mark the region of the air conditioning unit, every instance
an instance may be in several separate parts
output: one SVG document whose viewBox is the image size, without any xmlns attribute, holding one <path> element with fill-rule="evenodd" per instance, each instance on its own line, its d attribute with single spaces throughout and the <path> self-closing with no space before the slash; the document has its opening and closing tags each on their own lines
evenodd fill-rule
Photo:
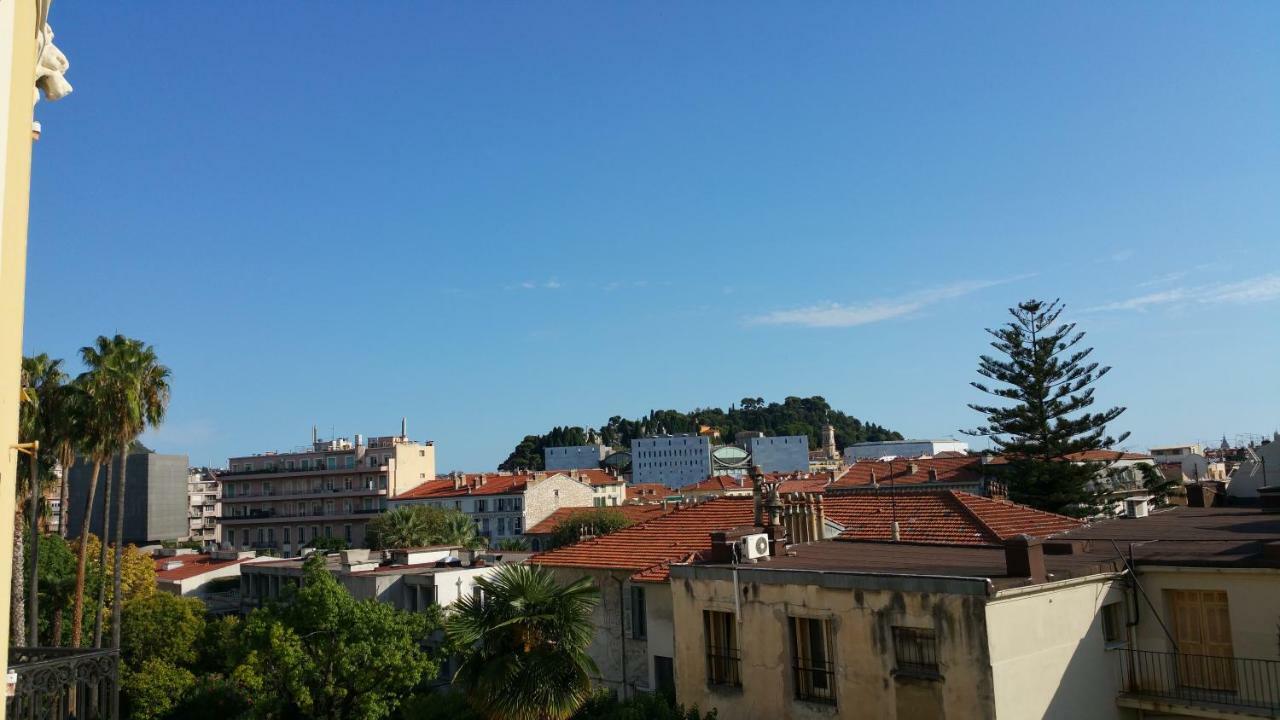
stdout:
<svg viewBox="0 0 1280 720">
<path fill-rule="evenodd" d="M 738 556 L 739 560 L 752 560 L 769 556 L 769 547 L 768 536 L 763 533 L 752 534 L 747 535 L 738 540 Z"/>
<path fill-rule="evenodd" d="M 1148 516 L 1149 512 L 1149 502 L 1151 498 L 1147 496 L 1136 496 L 1125 499 L 1125 516 L 1129 518 L 1144 518 Z"/>
</svg>

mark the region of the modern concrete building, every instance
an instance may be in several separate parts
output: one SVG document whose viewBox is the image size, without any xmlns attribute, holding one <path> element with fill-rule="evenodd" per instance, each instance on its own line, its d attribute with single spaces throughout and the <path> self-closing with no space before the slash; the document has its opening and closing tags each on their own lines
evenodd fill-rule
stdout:
<svg viewBox="0 0 1280 720">
<path fill-rule="evenodd" d="M 601 470 L 571 470 L 522 474 L 494 473 L 474 474 L 456 473 L 414 487 L 394 497 L 391 503 L 393 507 L 414 504 L 423 504 L 462 512 L 474 518 L 478 533 L 495 543 L 505 539 L 523 536 L 526 530 L 544 520 L 558 509 L 566 507 L 580 508 L 621 506 L 626 501 L 626 483 L 619 477 Z"/>
<path fill-rule="evenodd" d="M 544 448 L 544 469 L 548 471 L 583 469 L 597 469 L 601 467 L 601 462 L 613 451 L 609 446 L 601 444 L 590 444 L 588 445 Z"/>
<path fill-rule="evenodd" d="M 311 446 L 293 452 L 262 454 L 229 458 L 229 471 L 218 475 L 222 485 L 221 546 L 233 549 L 273 548 L 287 557 L 296 556 L 304 546 L 321 537 L 339 538 L 355 548 L 365 544 L 365 527 L 373 515 L 385 510 L 390 497 L 435 477 L 435 444 L 410 440 L 403 422 L 400 435 L 367 438 L 321 440 L 313 437 Z"/>
<path fill-rule="evenodd" d="M 804 472 L 809 470 L 809 448 L 808 437 L 804 435 L 796 436 L 773 436 L 749 437 L 744 440 L 745 450 L 751 454 L 751 464 L 760 468 L 765 472 Z"/>
<path fill-rule="evenodd" d="M 927 456 L 932 457 L 944 452 L 968 453 L 968 446 L 966 442 L 948 439 L 938 440 L 916 440 L 882 441 L 856 443 L 846 446 L 844 450 L 844 459 L 847 465 L 859 460 L 892 457 L 910 458 Z"/>
<path fill-rule="evenodd" d="M 675 488 L 702 480 L 710 475 L 712 470 L 710 437 L 705 436 L 685 434 L 639 438 L 631 440 L 632 470 L 632 481 L 636 483 L 660 483 Z"/>
<path fill-rule="evenodd" d="M 213 471 L 206 468 L 193 468 L 189 470 L 187 484 L 189 529 L 188 540 L 199 542 L 206 548 L 213 548 L 217 546 L 220 535 L 219 518 L 221 514 L 220 496 L 221 492 L 220 483 Z"/>
<path fill-rule="evenodd" d="M 1149 450 L 1152 459 L 1159 465 L 1163 466 L 1176 463 L 1180 467 L 1182 476 L 1190 482 L 1202 480 L 1215 479 L 1210 471 L 1210 462 L 1206 456 L 1202 445 L 1195 443 L 1155 447 Z"/>
<path fill-rule="evenodd" d="M 151 453 L 134 453 L 127 456 L 123 537 L 124 542 L 139 545 L 167 540 L 185 539 L 189 535 L 188 457 L 184 455 Z M 67 514 L 69 537 L 78 536 L 82 527 L 85 502 L 93 465 L 81 458 L 73 466 L 68 476 L 69 510 Z M 95 495 L 95 505 L 89 525 L 90 532 L 101 537 L 103 492 L 102 485 L 108 472 L 105 466 L 99 476 L 99 488 Z M 114 514 L 115 497 L 111 501 Z M 118 459 L 114 464 L 119 467 Z"/>
</svg>

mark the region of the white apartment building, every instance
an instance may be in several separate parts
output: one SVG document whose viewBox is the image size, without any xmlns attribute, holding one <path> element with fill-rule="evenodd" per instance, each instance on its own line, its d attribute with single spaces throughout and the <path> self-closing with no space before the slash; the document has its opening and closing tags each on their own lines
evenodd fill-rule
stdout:
<svg viewBox="0 0 1280 720">
<path fill-rule="evenodd" d="M 392 498 L 391 507 L 420 504 L 463 512 L 474 519 L 478 533 L 494 543 L 523 535 L 525 531 L 563 507 L 605 507 L 622 505 L 626 498 L 626 483 L 619 476 L 599 470 L 572 470 L 555 472 L 537 472 L 524 474 L 492 473 L 473 474 L 457 473 L 422 484 Z"/>
<path fill-rule="evenodd" d="M 950 439 L 915 439 L 911 440 L 863 442 L 850 444 L 844 449 L 844 459 L 846 464 L 852 464 L 858 460 L 894 457 L 912 458 L 937 455 L 943 452 L 967 453 L 969 449 L 967 442 Z"/>
<path fill-rule="evenodd" d="M 189 530 L 188 539 L 202 543 L 207 548 L 217 547 L 220 535 L 219 518 L 221 514 L 220 496 L 221 496 L 220 484 L 215 474 L 206 468 L 191 468 L 188 473 L 187 483 Z"/>
<path fill-rule="evenodd" d="M 299 554 L 301 549 L 320 537 L 338 538 L 357 548 L 365 544 L 365 527 L 372 516 L 386 509 L 388 499 L 435 476 L 435 443 L 409 440 L 402 422 L 401 435 L 364 438 L 357 434 L 353 443 L 344 438 L 329 440 L 313 439 L 312 446 L 293 452 L 264 454 L 229 458 L 229 471 L 219 475 L 222 487 L 221 545 L 234 549 L 275 548 L 287 558 Z"/>
<path fill-rule="evenodd" d="M 712 474 L 710 438 L 702 435 L 684 434 L 632 439 L 631 443 L 632 465 L 632 480 L 636 483 L 658 483 L 675 488 L 698 482 Z"/>
<path fill-rule="evenodd" d="M 1149 450 L 1153 460 L 1160 465 L 1178 464 L 1186 481 L 1194 481 L 1211 479 L 1208 460 L 1204 453 L 1204 449 L 1202 445 L 1195 443 L 1155 447 Z"/>
</svg>

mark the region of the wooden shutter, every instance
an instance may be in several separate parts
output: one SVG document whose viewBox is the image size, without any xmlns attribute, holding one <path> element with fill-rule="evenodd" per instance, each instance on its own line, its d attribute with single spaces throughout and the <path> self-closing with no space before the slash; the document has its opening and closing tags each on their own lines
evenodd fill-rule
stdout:
<svg viewBox="0 0 1280 720">
<path fill-rule="evenodd" d="M 1175 639 L 1178 645 L 1178 662 L 1179 680 L 1185 686 L 1219 690 L 1235 690 L 1236 683 L 1227 593 L 1222 591 L 1170 590 L 1170 601 Z"/>
</svg>

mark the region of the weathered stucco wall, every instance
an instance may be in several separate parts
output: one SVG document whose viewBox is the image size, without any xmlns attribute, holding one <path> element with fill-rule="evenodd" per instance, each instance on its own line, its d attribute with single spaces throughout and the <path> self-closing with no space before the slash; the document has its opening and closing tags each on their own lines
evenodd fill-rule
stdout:
<svg viewBox="0 0 1280 720">
<path fill-rule="evenodd" d="M 1074 581 L 994 598 L 987 605 L 990 658 L 996 701 L 996 714 L 999 719 L 1039 718 L 1069 720 L 1080 718 L 1121 718 L 1115 701 L 1119 678 L 1118 657 L 1105 647 L 1100 610 L 1105 603 L 1125 601 L 1122 585 L 1105 578 L 1082 583 Z"/>
<path fill-rule="evenodd" d="M 650 688 L 650 659 L 648 641 L 634 638 L 631 628 L 629 586 L 631 571 L 582 568 L 563 568 L 551 567 L 559 582 L 571 582 L 583 576 L 591 577 L 600 591 L 601 598 L 592 614 L 592 622 L 597 631 L 587 652 L 596 663 L 599 673 L 593 680 L 600 686 L 622 693 L 625 665 L 626 695 L 630 696 L 637 688 L 644 690 Z M 650 584 L 646 588 L 656 587 Z"/>
<path fill-rule="evenodd" d="M 1146 566 L 1139 569 L 1139 578 L 1145 591 L 1159 610 L 1166 626 L 1173 630 L 1168 594 L 1171 590 L 1224 590 L 1227 594 L 1234 655 L 1241 658 L 1280 659 L 1280 570 L 1263 568 L 1191 568 Z M 1144 603 L 1140 609 L 1139 622 L 1135 636 L 1136 649 L 1160 652 L 1172 652 L 1172 645 L 1152 615 L 1151 609 Z"/>
<path fill-rule="evenodd" d="M 718 708 L 720 717 L 745 719 L 876 718 L 907 720 L 917 718 L 995 718 L 994 695 L 989 670 L 984 612 L 985 595 L 974 594 L 971 582 L 967 592 L 909 591 L 851 587 L 824 587 L 805 577 L 821 573 L 779 573 L 780 584 L 753 583 L 749 571 L 739 574 L 742 689 L 707 686 L 703 610 L 734 612 L 734 582 L 694 569 L 690 576 L 673 578 L 672 587 L 676 634 L 677 694 L 681 703 Z M 797 700 L 791 659 L 790 616 L 829 619 L 832 625 L 837 703 L 833 706 Z M 931 628 L 937 631 L 939 676 L 932 680 L 895 673 L 893 626 Z M 795 575 L 794 580 L 781 584 L 787 574 Z"/>
</svg>

